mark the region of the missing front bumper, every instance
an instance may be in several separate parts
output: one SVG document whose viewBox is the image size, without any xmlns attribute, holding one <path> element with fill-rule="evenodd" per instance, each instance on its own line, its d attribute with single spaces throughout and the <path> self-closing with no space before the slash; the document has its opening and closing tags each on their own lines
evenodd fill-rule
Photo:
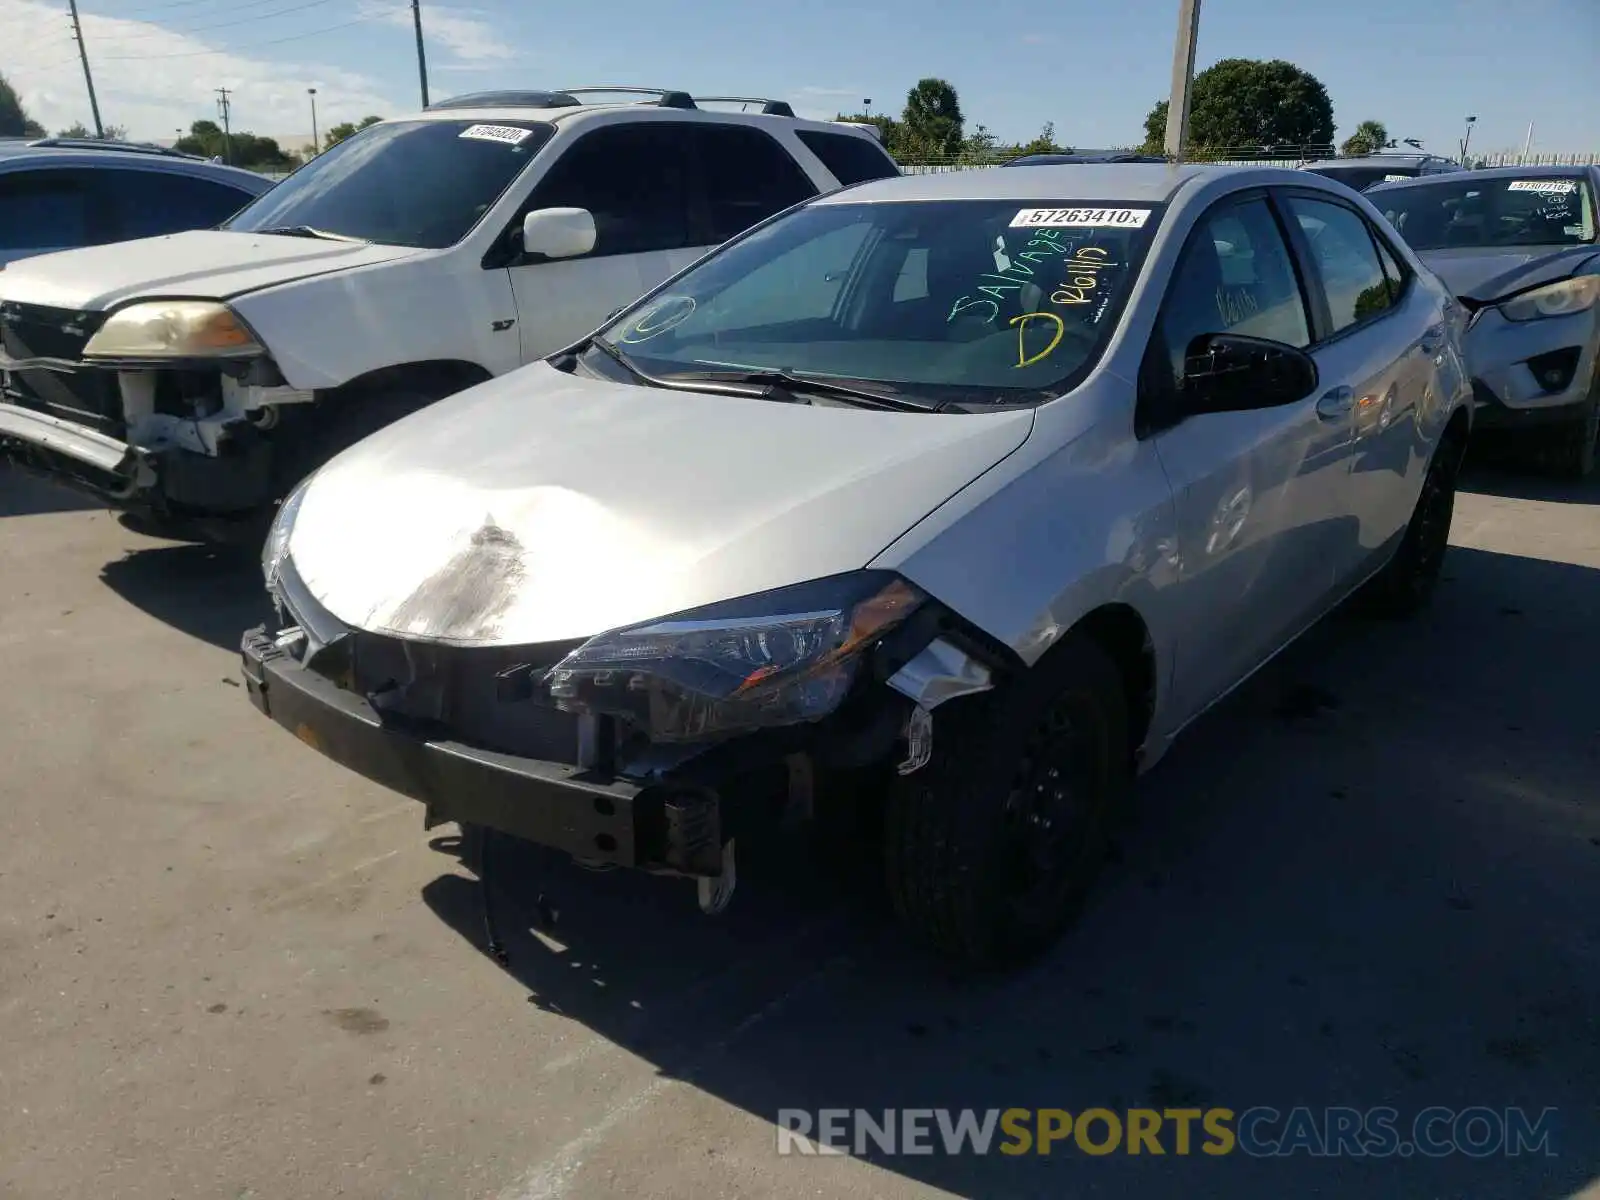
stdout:
<svg viewBox="0 0 1600 1200">
<path fill-rule="evenodd" d="M 430 823 L 447 820 L 491 829 L 564 852 L 586 864 L 645 868 L 701 877 L 721 876 L 723 839 L 720 799 L 709 790 L 666 786 L 649 787 L 588 768 L 538 760 L 485 750 L 407 727 L 383 715 L 366 700 L 287 656 L 261 627 L 244 634 L 241 650 L 244 676 L 252 704 L 306 744 L 349 769 L 426 805 Z"/>
</svg>

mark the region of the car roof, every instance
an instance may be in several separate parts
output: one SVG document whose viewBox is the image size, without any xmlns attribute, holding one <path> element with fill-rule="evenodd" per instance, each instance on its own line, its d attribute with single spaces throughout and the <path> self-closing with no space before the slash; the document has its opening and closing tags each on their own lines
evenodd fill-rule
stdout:
<svg viewBox="0 0 1600 1200">
<path fill-rule="evenodd" d="M 1583 165 L 1547 166 L 1503 166 L 1474 169 L 1453 174 L 1447 181 L 1459 185 L 1466 185 L 1478 180 L 1515 179 L 1566 179 L 1591 177 L 1596 171 L 1596 167 Z M 1385 183 L 1376 186 L 1368 191 L 1387 190 L 1445 182 L 1440 176 L 1427 176 Z"/>
<path fill-rule="evenodd" d="M 156 153 L 149 150 L 123 150 L 106 147 L 82 148 L 69 146 L 41 145 L 31 139 L 18 139 L 13 142 L 0 139 L 0 172 L 6 173 L 35 166 L 87 168 L 134 167 L 143 170 L 211 179 L 258 193 L 267 190 L 273 181 L 254 172 L 190 156 Z"/>
<path fill-rule="evenodd" d="M 1224 177 L 1235 179 L 1240 187 L 1273 185 L 1308 186 L 1305 174 L 1285 168 L 1155 163 L 1092 163 L 1034 166 L 1025 171 L 997 167 L 903 176 L 865 182 L 824 196 L 814 203 L 858 203 L 977 199 L 1040 201 L 1166 203 L 1185 187 Z"/>
<path fill-rule="evenodd" d="M 1011 167 L 1049 165 L 1134 162 L 1151 163 L 1163 163 L 1167 161 L 1160 155 L 1147 155 L 1133 151 L 1101 150 L 1042 152 L 1020 155 L 999 165 Z"/>
<path fill-rule="evenodd" d="M 489 123 L 508 120 L 537 121 L 564 125 L 585 123 L 598 117 L 624 112 L 654 120 L 663 119 L 745 124 L 768 129 L 785 128 L 834 133 L 863 139 L 881 145 L 870 127 L 844 122 L 812 119 L 775 113 L 667 105 L 654 101 L 587 104 L 555 103 L 543 106 L 506 103 L 454 106 L 446 101 L 422 111 L 389 118 L 385 123 L 405 121 L 471 121 Z M 700 97 L 702 103 L 773 103 L 755 98 Z M 551 98 L 560 99 L 561 93 L 554 93 Z"/>
<path fill-rule="evenodd" d="M 1450 161 L 1441 156 L 1425 153 L 1416 154 L 1385 154 L 1349 157 L 1340 157 L 1318 160 L 1304 164 L 1305 169 L 1315 168 L 1336 167 L 1376 168 L 1387 166 L 1408 166 Z"/>
</svg>

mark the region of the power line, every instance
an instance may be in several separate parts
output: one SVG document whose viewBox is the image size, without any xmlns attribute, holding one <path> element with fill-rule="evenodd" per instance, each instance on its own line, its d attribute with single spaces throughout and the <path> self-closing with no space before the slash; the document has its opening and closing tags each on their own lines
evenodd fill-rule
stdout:
<svg viewBox="0 0 1600 1200">
<path fill-rule="evenodd" d="M 141 61 L 223 54 L 239 54 L 263 47 L 314 37 L 381 19 L 383 14 L 376 13 L 370 16 L 315 30 L 273 39 L 269 39 L 241 46 L 209 48 L 202 50 L 161 54 L 143 54 L 103 56 L 101 61 Z"/>
<path fill-rule="evenodd" d="M 123 35 L 117 40 L 130 40 L 160 36 L 184 36 L 195 33 L 263 20 L 268 20 L 332 2 L 332 0 L 309 0 L 309 2 L 272 12 L 206 25 L 186 27 L 173 26 L 169 27 L 161 26 L 148 32 Z M 242 5 L 238 7 L 249 7 L 249 5 Z"/>
</svg>

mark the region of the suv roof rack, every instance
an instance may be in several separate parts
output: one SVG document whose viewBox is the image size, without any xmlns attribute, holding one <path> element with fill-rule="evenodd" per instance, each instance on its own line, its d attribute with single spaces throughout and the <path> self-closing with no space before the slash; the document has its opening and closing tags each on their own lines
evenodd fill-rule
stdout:
<svg viewBox="0 0 1600 1200">
<path fill-rule="evenodd" d="M 620 85 L 591 85 L 559 89 L 561 93 L 576 97 L 586 94 L 600 93 L 656 96 L 655 104 L 660 107 L 692 110 L 697 107 L 694 99 L 687 91 Z"/>
<path fill-rule="evenodd" d="M 133 143 L 90 138 L 45 137 L 26 141 L 28 147 L 58 148 L 80 150 L 104 150 L 155 155 L 203 161 L 202 157 L 175 149 L 148 143 Z"/>
<path fill-rule="evenodd" d="M 697 96 L 693 98 L 697 103 L 737 103 L 762 105 L 761 114 L 793 118 L 796 115 L 791 105 L 785 101 L 761 97 L 731 96 Z"/>
<path fill-rule="evenodd" d="M 503 90 L 459 95 L 434 102 L 426 107 L 426 111 L 481 107 L 520 107 L 543 108 L 579 106 L 580 102 L 576 97 L 561 91 L 525 91 Z"/>
</svg>

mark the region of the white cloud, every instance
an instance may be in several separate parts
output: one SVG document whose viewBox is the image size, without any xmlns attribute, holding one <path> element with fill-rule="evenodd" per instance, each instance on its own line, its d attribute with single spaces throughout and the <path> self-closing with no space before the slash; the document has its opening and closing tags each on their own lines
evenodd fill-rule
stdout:
<svg viewBox="0 0 1600 1200">
<path fill-rule="evenodd" d="M 272 62 L 214 48 L 201 36 L 187 35 L 147 21 L 107 17 L 85 12 L 81 17 L 103 123 L 125 126 L 134 140 L 166 140 L 198 119 L 216 119 L 216 87 L 231 88 L 233 127 L 269 136 L 310 129 L 308 87 L 317 87 L 318 121 L 323 128 L 370 113 L 391 114 L 399 108 L 375 80 L 360 74 L 310 62 Z M 28 48 L 2 67 L 30 115 L 52 132 L 79 122 L 93 127 L 81 66 L 62 6 L 37 0 L 0 0 L 0 23 L 8 45 Z"/>
<path fill-rule="evenodd" d="M 504 34 L 489 22 L 478 18 L 482 10 L 429 5 L 423 8 L 422 20 L 425 45 L 430 49 L 441 45 L 454 54 L 458 62 L 440 65 L 440 69 L 464 69 L 473 65 L 503 61 L 515 57 L 516 51 L 505 42 Z M 413 29 L 413 18 L 409 8 L 363 0 L 358 11 L 380 22 L 409 29 Z"/>
</svg>

